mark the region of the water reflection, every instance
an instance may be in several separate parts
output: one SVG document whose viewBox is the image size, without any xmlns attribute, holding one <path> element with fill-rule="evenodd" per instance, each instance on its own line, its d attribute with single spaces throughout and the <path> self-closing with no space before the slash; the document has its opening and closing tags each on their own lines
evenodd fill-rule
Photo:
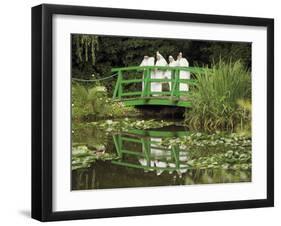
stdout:
<svg viewBox="0 0 281 226">
<path fill-rule="evenodd" d="M 246 171 L 234 170 L 212 169 L 194 169 L 187 164 L 189 157 L 190 150 L 186 146 L 183 150 L 179 145 L 174 144 L 168 146 L 161 143 L 166 139 L 173 138 L 177 138 L 188 134 L 184 127 L 169 126 L 158 130 L 140 130 L 136 129 L 125 132 L 111 134 L 107 135 L 106 141 L 105 145 L 106 152 L 115 153 L 118 158 L 110 161 L 97 161 L 93 163 L 91 167 L 72 171 L 72 190 L 91 189 L 122 188 L 129 187 L 164 186 L 177 185 L 185 185 L 198 184 L 219 183 L 246 182 L 251 180 L 251 170 Z M 84 138 L 91 145 L 96 142 L 89 137 L 93 137 L 91 132 L 86 136 L 79 138 L 78 141 L 82 143 Z"/>
<path fill-rule="evenodd" d="M 172 137 L 176 137 L 186 135 L 186 131 L 152 131 L 132 130 L 127 133 L 113 135 L 114 144 L 118 154 L 119 159 L 111 162 L 114 164 L 127 167 L 142 169 L 146 172 L 152 171 L 156 173 L 157 176 L 161 175 L 163 172 L 167 172 L 171 174 L 175 172 L 181 177 L 190 167 L 186 163 L 188 159 L 188 154 L 187 150 L 181 150 L 178 145 L 172 145 L 168 147 L 163 146 L 162 143 L 163 138 Z"/>
</svg>

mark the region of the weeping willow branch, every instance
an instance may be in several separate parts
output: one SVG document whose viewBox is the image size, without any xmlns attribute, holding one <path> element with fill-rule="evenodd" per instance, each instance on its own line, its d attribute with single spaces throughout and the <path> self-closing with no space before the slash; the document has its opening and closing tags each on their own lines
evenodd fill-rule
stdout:
<svg viewBox="0 0 281 226">
<path fill-rule="evenodd" d="M 78 63 L 80 63 L 84 61 L 87 62 L 90 60 L 93 65 L 95 64 L 96 56 L 95 54 L 98 49 L 98 37 L 93 35 L 79 35 L 75 34 L 77 35 L 73 35 L 73 40 L 75 51 L 74 51 L 78 61 Z"/>
</svg>

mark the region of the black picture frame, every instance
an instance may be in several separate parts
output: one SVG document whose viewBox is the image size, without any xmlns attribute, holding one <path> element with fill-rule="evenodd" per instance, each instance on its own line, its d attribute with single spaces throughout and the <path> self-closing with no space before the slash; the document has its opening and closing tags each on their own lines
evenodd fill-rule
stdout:
<svg viewBox="0 0 281 226">
<path fill-rule="evenodd" d="M 72 6 L 43 4 L 32 8 L 32 218 L 42 221 L 48 221 L 113 217 L 158 214 L 218 210 L 239 209 L 246 208 L 269 207 L 274 206 L 274 20 L 265 18 L 209 15 L 171 12 L 149 11 L 125 9 Z M 154 20 L 175 21 L 232 25 L 262 26 L 267 28 L 267 198 L 265 199 L 217 202 L 186 204 L 177 204 L 153 206 L 84 210 L 79 210 L 56 212 L 52 211 L 52 135 L 52 113 L 53 109 L 52 94 L 53 81 L 52 76 L 52 19 L 55 14 L 90 16 L 117 18 L 143 19 Z"/>
</svg>

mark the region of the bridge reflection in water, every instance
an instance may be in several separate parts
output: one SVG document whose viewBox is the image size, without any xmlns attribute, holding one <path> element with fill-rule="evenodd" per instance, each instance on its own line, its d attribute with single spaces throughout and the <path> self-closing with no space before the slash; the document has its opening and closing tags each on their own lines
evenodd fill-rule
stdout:
<svg viewBox="0 0 281 226">
<path fill-rule="evenodd" d="M 117 134 L 113 135 L 113 138 L 116 150 L 118 154 L 119 159 L 111 162 L 117 165 L 133 168 L 143 169 L 145 172 L 154 171 L 157 175 L 161 175 L 165 171 L 171 174 L 175 172 L 180 176 L 187 171 L 189 167 L 186 163 L 188 159 L 188 154 L 187 150 L 181 150 L 179 145 L 162 146 L 163 139 L 171 137 L 177 137 L 181 136 L 186 135 L 186 131 L 171 131 L 131 130 L 127 133 Z"/>
<path fill-rule="evenodd" d="M 123 132 L 108 136 L 108 143 L 106 146 L 106 151 L 111 154 L 116 153 L 118 157 L 116 160 L 106 161 L 96 161 L 90 168 L 80 169 L 72 171 L 72 190 L 95 189 L 130 188 L 131 187 L 146 187 L 161 186 L 182 185 L 200 184 L 223 183 L 246 182 L 251 180 L 251 171 L 245 172 L 217 169 L 190 169 L 187 163 L 190 158 L 191 150 L 187 148 L 183 149 L 177 145 L 165 146 L 162 143 L 170 139 L 183 136 L 188 134 L 184 127 L 176 127 L 172 126 L 156 130 L 131 130 L 125 133 Z"/>
</svg>

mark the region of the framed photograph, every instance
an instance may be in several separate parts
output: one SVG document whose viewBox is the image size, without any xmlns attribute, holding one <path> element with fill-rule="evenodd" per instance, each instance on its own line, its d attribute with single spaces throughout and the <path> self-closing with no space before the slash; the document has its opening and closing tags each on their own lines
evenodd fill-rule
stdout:
<svg viewBox="0 0 281 226">
<path fill-rule="evenodd" d="M 32 8 L 32 217 L 41 221 L 64 220 L 202 211 L 265 207 L 274 206 L 274 19 L 152 11 L 43 4 Z"/>
</svg>

